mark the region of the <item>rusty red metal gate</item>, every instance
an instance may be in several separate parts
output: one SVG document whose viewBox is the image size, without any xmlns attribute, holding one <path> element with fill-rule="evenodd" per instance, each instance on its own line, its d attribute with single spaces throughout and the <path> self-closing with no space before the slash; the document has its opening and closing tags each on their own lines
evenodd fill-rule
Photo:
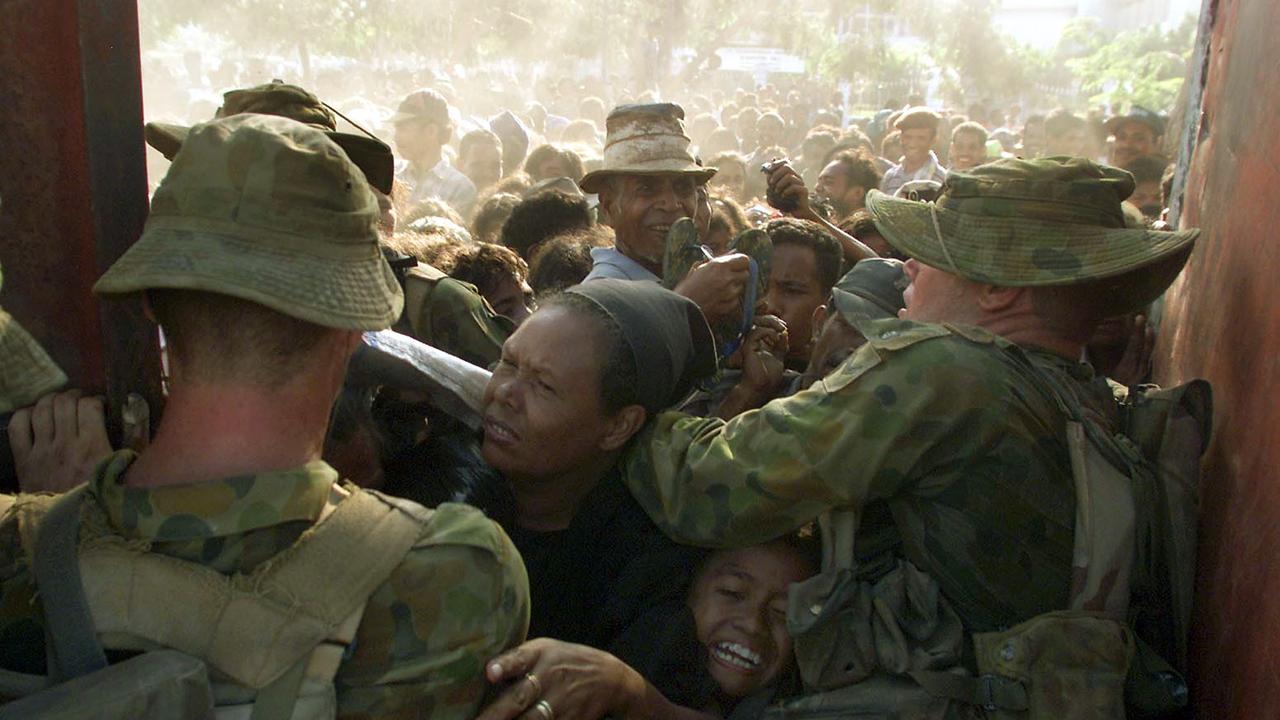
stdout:
<svg viewBox="0 0 1280 720">
<path fill-rule="evenodd" d="M 125 394 L 138 391 L 157 409 L 161 398 L 158 349 L 154 327 L 143 315 L 140 300 L 99 303 L 89 290 L 99 274 L 137 238 L 147 213 L 137 12 L 136 2 L 116 0 L 0 0 L 0 254 L 5 277 L 0 304 L 27 327 L 67 372 L 74 385 L 107 394 L 116 421 Z"/>
<path fill-rule="evenodd" d="M 1201 376 L 1213 382 L 1215 397 L 1215 437 L 1209 450 L 1202 490 L 1201 540 L 1192 655 L 1192 692 L 1198 718 L 1280 718 L 1280 503 L 1280 305 L 1276 279 L 1280 269 L 1280 138 L 1280 4 L 1270 0 L 1210 0 L 1200 40 L 1205 60 L 1200 111 L 1189 134 L 1194 150 L 1188 167 L 1181 225 L 1204 230 L 1186 271 L 1169 295 L 1158 353 L 1161 379 L 1166 385 Z"/>
</svg>

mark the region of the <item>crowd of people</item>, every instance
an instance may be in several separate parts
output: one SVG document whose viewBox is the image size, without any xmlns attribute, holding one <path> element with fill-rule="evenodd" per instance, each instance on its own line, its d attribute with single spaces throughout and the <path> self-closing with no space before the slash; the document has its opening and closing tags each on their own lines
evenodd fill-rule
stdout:
<svg viewBox="0 0 1280 720">
<path fill-rule="evenodd" d="M 384 112 L 393 83 L 336 101 L 279 81 L 228 91 L 217 109 L 187 103 L 200 116 L 147 124 L 156 179 L 146 231 L 94 286 L 105 298 L 141 293 L 162 334 L 168 399 L 145 448 L 111 450 L 99 399 L 82 396 L 11 318 L 0 315 L 0 398 L 22 494 L 8 496 L 0 530 L 0 669 L 62 681 L 107 665 L 76 661 L 86 646 L 113 663 L 171 647 L 208 669 L 207 705 L 253 707 L 253 717 L 561 719 L 803 717 L 807 707 L 866 717 L 1063 717 L 1122 717 L 1134 642 L 1127 612 L 1132 561 L 1119 531 L 1081 551 L 1082 490 L 1074 423 L 1126 479 L 1151 465 L 1122 444 L 1121 391 L 1150 381 L 1151 308 L 1185 263 L 1198 233 L 1165 225 L 1170 170 L 1161 115 L 1139 107 L 1113 115 L 933 108 L 913 97 L 859 117 L 836 92 L 769 84 L 662 101 L 653 93 L 545 82 L 540 99 L 505 107 L 493 96 L 468 108 L 450 83 L 405 92 Z M 475 424 L 416 387 L 353 380 L 347 368 L 372 333 L 389 329 L 488 371 Z M 91 611 L 88 637 L 75 638 L 36 541 L 55 534 L 60 511 L 78 519 L 80 613 Z M 0 677 L 3 696 L 27 703 L 60 687 L 18 693 Z"/>
</svg>

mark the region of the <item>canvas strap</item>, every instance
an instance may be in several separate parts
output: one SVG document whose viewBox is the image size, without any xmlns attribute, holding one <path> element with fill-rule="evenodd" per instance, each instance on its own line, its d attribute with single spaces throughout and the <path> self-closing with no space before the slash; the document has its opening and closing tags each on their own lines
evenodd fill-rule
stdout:
<svg viewBox="0 0 1280 720">
<path fill-rule="evenodd" d="M 241 685 L 261 690 L 310 657 L 319 644 L 347 629 L 352 633 L 367 599 L 390 574 L 425 530 L 425 509 L 357 489 L 294 544 L 248 574 L 223 575 L 211 568 L 126 546 L 109 535 L 81 548 L 81 570 L 99 633 L 139 638 L 199 657 Z"/>
<path fill-rule="evenodd" d="M 86 594 L 81 582 L 77 553 L 81 510 L 87 487 L 83 485 L 64 495 L 51 506 L 36 538 L 33 569 L 40 596 L 50 641 L 48 660 L 50 679 L 54 682 L 63 682 L 107 667 L 108 663 L 103 648 L 98 639 Z"/>
</svg>

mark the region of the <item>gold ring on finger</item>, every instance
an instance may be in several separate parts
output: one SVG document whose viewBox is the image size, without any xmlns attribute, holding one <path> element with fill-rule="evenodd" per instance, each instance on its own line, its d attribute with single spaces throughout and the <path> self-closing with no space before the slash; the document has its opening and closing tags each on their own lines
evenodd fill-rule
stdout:
<svg viewBox="0 0 1280 720">
<path fill-rule="evenodd" d="M 526 681 L 533 687 L 533 698 L 540 698 L 542 694 L 542 690 L 539 679 L 537 677 L 534 673 L 530 672 L 525 675 Z"/>
</svg>

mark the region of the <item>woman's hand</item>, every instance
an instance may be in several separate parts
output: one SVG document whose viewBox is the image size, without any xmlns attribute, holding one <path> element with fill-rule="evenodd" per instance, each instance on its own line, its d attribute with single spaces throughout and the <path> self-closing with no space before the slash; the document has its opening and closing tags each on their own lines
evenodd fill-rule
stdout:
<svg viewBox="0 0 1280 720">
<path fill-rule="evenodd" d="M 594 720 L 609 715 L 616 718 L 633 717 L 646 700 L 647 684 L 638 673 L 613 655 L 593 648 L 545 638 L 529 641 L 491 661 L 486 668 L 487 679 L 494 684 L 509 683 L 508 687 L 479 714 L 478 720 Z"/>
</svg>

